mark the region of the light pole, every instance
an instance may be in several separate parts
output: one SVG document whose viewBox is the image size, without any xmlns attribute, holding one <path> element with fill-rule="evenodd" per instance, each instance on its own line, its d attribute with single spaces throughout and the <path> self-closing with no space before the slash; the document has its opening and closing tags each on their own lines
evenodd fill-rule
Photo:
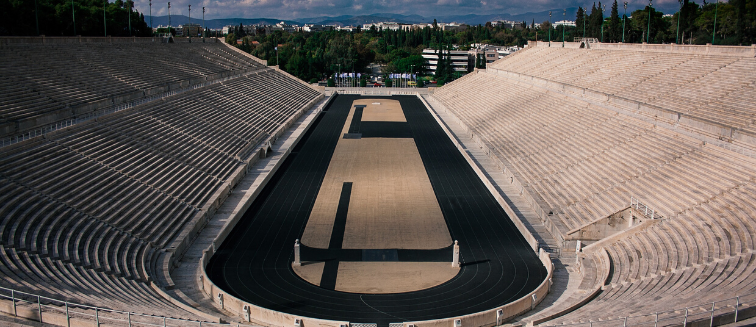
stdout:
<svg viewBox="0 0 756 327">
<path fill-rule="evenodd" d="M 563 25 L 562 23 L 563 31 L 562 39 L 563 41 L 563 49 L 565 46 L 565 33 L 566 23 L 565 25 L 566 19 L 566 9 L 564 9 L 563 16 Z"/>
<path fill-rule="evenodd" d="M 74 36 L 76 36 L 75 16 L 74 0 L 73 2 L 73 0 L 71 1 L 72 5 L 72 9 L 73 25 Z"/>
<path fill-rule="evenodd" d="M 203 28 L 202 33 L 203 43 L 205 39 L 206 28 L 205 27 L 205 20 L 204 16 L 205 12 L 205 7 L 202 7 L 203 19 Z"/>
<path fill-rule="evenodd" d="M 549 18 L 550 16 L 549 21 L 549 48 L 551 44 L 551 21 L 552 13 L 553 12 L 549 11 Z"/>
<path fill-rule="evenodd" d="M 150 20 L 150 26 L 151 30 L 153 28 L 153 24 L 151 12 L 152 0 L 149 0 L 149 4 Z"/>
<path fill-rule="evenodd" d="M 713 30 L 712 37 L 712 45 L 714 45 L 716 29 L 717 16 L 718 10 L 718 6 L 719 0 L 717 0 L 717 2 L 715 8 L 715 13 Z"/>
<path fill-rule="evenodd" d="M 131 11 L 131 0 L 127 0 L 128 4 L 128 20 L 129 36 L 132 36 L 131 21 L 130 17 Z"/>
<path fill-rule="evenodd" d="M 679 44 L 679 38 L 680 18 L 682 10 L 682 6 L 683 0 L 678 0 L 678 1 L 680 5 L 680 9 L 678 13 L 678 18 L 676 36 L 676 44 Z"/>
<path fill-rule="evenodd" d="M 649 11 L 648 21 L 647 38 L 647 42 L 645 43 L 650 43 L 650 28 L 651 18 L 652 4 L 652 0 L 649 0 L 649 7 L 648 5 Z"/>
<path fill-rule="evenodd" d="M 191 41 L 191 32 L 190 34 L 191 26 L 191 5 L 188 5 L 188 13 L 189 23 L 187 26 L 186 35 L 188 35 L 190 43 Z"/>
<path fill-rule="evenodd" d="M 601 43 L 604 43 L 604 12 L 606 9 L 606 5 L 602 6 L 604 7 L 598 8 L 601 9 Z"/>
<path fill-rule="evenodd" d="M 586 13 L 586 9 L 584 9 L 582 18 L 584 23 L 583 37 L 585 40 L 586 34 L 586 16 L 588 16 L 584 13 Z"/>
<path fill-rule="evenodd" d="M 171 29 L 171 11 L 170 13 L 171 4 L 172 3 L 168 2 L 169 25 L 168 26 L 168 37 L 170 37 L 172 36 Z"/>
<path fill-rule="evenodd" d="M 106 18 L 106 14 L 107 0 L 103 0 L 103 14 L 104 32 L 104 36 L 107 37 L 107 33 Z"/>
<path fill-rule="evenodd" d="M 623 26 L 623 32 L 622 41 L 624 44 L 625 40 L 625 27 L 626 11 L 628 2 L 626 0 L 624 3 Z"/>
<path fill-rule="evenodd" d="M 40 33 L 39 28 L 38 11 L 37 0 L 35 0 L 35 12 L 36 28 L 37 34 L 39 37 Z"/>
</svg>

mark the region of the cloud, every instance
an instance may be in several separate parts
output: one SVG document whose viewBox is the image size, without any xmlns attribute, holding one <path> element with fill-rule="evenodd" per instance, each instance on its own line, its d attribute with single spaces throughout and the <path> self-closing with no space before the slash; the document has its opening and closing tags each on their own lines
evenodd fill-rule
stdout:
<svg viewBox="0 0 756 327">
<path fill-rule="evenodd" d="M 564 1 L 548 0 L 404 0 L 242 0 L 171 0 L 171 13 L 177 15 L 188 15 L 188 5 L 192 5 L 192 17 L 202 17 L 202 7 L 206 8 L 205 17 L 209 19 L 222 18 L 261 18 L 292 19 L 325 16 L 354 15 L 362 15 L 378 13 L 388 13 L 410 15 L 420 15 L 429 18 L 457 15 L 474 14 L 515 14 L 553 10 L 560 11 L 564 8 L 591 7 L 595 1 L 589 0 L 570 0 Z M 653 0 L 654 7 L 665 12 L 674 12 L 678 5 L 676 0 Z M 168 14 L 167 0 L 152 0 L 152 15 L 163 16 Z M 135 8 L 146 15 L 149 14 L 149 0 L 135 0 Z M 648 0 L 628 0 L 628 11 L 642 8 L 648 4 Z M 608 10 L 614 0 L 605 2 Z M 620 10 L 623 2 L 619 1 Z"/>
</svg>

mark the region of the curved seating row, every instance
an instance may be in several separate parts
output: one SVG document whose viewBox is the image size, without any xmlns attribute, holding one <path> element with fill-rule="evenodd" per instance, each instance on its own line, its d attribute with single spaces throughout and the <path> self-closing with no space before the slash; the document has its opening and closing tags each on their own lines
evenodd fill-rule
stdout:
<svg viewBox="0 0 756 327">
<path fill-rule="evenodd" d="M 162 298 L 149 284 L 163 267 L 155 267 L 159 253 L 166 250 L 188 223 L 203 212 L 215 193 L 223 187 L 245 163 L 236 155 L 247 146 L 259 144 L 321 93 L 275 70 L 262 71 L 128 109 L 0 149 L 0 286 L 85 304 L 154 315 L 191 319 L 201 319 Z M 226 52 L 217 53 L 198 47 L 196 51 L 221 57 L 213 60 L 222 62 Z"/>
<path fill-rule="evenodd" d="M 554 47 L 536 47 L 492 63 L 490 67 L 541 78 L 587 89 L 661 107 L 740 129 L 753 130 L 756 116 L 752 109 L 752 99 L 756 97 L 756 74 L 748 73 L 756 71 L 756 58 L 747 58 L 716 55 L 677 54 L 646 51 L 589 49 L 566 49 Z"/>
<path fill-rule="evenodd" d="M 574 95 L 540 87 L 527 78 L 482 71 L 465 77 L 435 91 L 434 96 L 456 115 L 505 166 L 538 198 L 543 200 L 544 210 L 562 235 L 628 207 L 632 195 L 664 217 L 645 229 L 629 232 L 610 243 L 596 244 L 607 250 L 614 267 L 609 286 L 596 298 L 575 311 L 547 323 L 555 324 L 606 320 L 679 308 L 756 291 L 753 235 L 756 229 L 756 160 L 615 111 Z M 754 86 L 756 62 L 753 58 L 690 55 L 653 52 L 570 49 L 535 47 L 497 61 L 490 67 L 581 87 L 687 113 L 740 128 L 748 128 L 756 115 Z"/>
<path fill-rule="evenodd" d="M 219 42 L 203 42 L 166 44 L 155 42 L 153 43 L 111 44 L 85 43 L 78 44 L 13 44 L 0 47 L 0 75 L 4 77 L 0 83 L 0 124 L 11 122 L 27 122 L 25 129 L 34 126 L 35 119 L 46 117 L 37 123 L 48 123 L 73 117 L 76 113 L 59 111 L 77 106 L 170 84 L 190 81 L 251 68 L 264 68 L 260 63 L 231 49 Z M 59 112 L 53 117 L 44 116 L 52 112 Z M 50 54 L 54 54 L 55 60 L 50 60 Z"/>
</svg>

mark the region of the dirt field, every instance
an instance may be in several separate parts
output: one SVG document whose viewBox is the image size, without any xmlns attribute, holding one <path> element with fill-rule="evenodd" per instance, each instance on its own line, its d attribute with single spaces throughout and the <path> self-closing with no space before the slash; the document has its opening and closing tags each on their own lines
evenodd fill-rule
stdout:
<svg viewBox="0 0 756 327">
<path fill-rule="evenodd" d="M 341 138 L 338 143 L 302 237 L 302 244 L 317 248 L 328 248 L 343 182 L 352 182 L 353 186 L 343 244 L 343 249 L 436 249 L 449 246 L 452 241 L 414 140 L 403 138 L 379 138 L 345 139 Z M 397 100 L 359 100 L 354 103 L 367 105 L 363 112 L 363 122 L 366 118 L 384 121 L 406 121 Z M 353 106 L 343 131 L 347 131 L 354 112 Z"/>
<path fill-rule="evenodd" d="M 401 293 L 422 290 L 439 285 L 453 278 L 459 272 L 459 268 L 452 268 L 450 263 L 437 262 L 340 262 L 338 270 L 338 275 L 335 290 L 343 292 L 373 294 Z M 294 271 L 301 277 L 310 283 L 319 286 L 324 263 L 305 263 L 301 266 L 293 266 Z"/>
</svg>

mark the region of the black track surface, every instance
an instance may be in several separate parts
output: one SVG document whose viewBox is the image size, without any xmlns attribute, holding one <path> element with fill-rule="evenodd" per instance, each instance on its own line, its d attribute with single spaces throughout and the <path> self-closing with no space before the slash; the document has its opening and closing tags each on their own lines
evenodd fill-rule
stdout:
<svg viewBox="0 0 756 327">
<path fill-rule="evenodd" d="M 419 99 L 413 96 L 393 96 L 400 102 L 407 120 L 405 126 L 395 126 L 387 133 L 368 132 L 372 134 L 403 135 L 407 125 L 416 143 L 453 240 L 459 240 L 463 265 L 458 275 L 448 282 L 426 290 L 396 294 L 357 294 L 340 292 L 310 284 L 296 275 L 291 268 L 294 240 L 301 237 L 353 101 L 369 97 L 339 95 L 290 155 L 211 260 L 207 267 L 208 276 L 220 288 L 241 299 L 269 309 L 316 318 L 374 323 L 384 326 L 391 322 L 398 322 L 436 319 L 475 313 L 506 304 L 525 295 L 536 288 L 546 276 L 546 270 L 510 220 Z M 422 259 L 423 251 L 404 250 L 397 253 L 399 261 L 438 261 L 434 258 Z M 361 251 L 359 258 L 394 257 L 393 252 L 381 253 Z M 451 261 L 451 250 L 446 248 L 446 254 Z"/>
</svg>

